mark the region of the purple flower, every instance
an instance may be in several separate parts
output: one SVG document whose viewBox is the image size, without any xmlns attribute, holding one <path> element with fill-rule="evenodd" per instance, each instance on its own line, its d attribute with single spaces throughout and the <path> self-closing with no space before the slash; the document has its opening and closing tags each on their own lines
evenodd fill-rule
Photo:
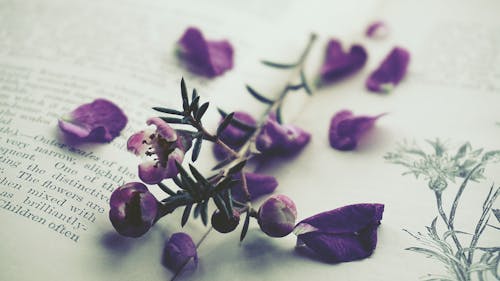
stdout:
<svg viewBox="0 0 500 281">
<path fill-rule="evenodd" d="M 162 264 L 173 271 L 177 271 L 184 267 L 192 258 L 196 266 L 198 259 L 196 247 L 192 239 L 188 234 L 181 232 L 172 235 L 165 245 L 162 258 Z"/>
<path fill-rule="evenodd" d="M 222 233 L 228 233 L 232 231 L 238 226 L 240 219 L 240 213 L 233 209 L 233 213 L 232 217 L 228 218 L 227 217 L 224 213 L 218 210 L 216 210 L 213 214 L 211 218 L 211 223 L 214 229 L 219 232 Z"/>
<path fill-rule="evenodd" d="M 339 80 L 353 74 L 359 70 L 365 65 L 367 58 L 367 54 L 364 48 L 360 45 L 352 45 L 348 53 L 343 51 L 340 41 L 333 39 L 331 39 L 328 44 L 324 63 L 320 71 L 321 82 L 325 84 Z"/>
<path fill-rule="evenodd" d="M 343 151 L 354 150 L 357 146 L 358 142 L 364 133 L 365 133 L 372 127 L 377 119 L 384 115 L 384 114 L 372 117 L 368 116 L 355 116 L 350 110 L 341 110 L 335 114 L 331 120 L 329 131 L 329 139 L 331 147 Z"/>
<path fill-rule="evenodd" d="M 275 195 L 268 198 L 261 206 L 258 213 L 258 222 L 260 227 L 263 232 L 272 237 L 283 237 L 289 234 L 294 228 L 295 221 L 297 216 L 297 211 L 294 202 L 288 197 L 284 195 Z"/>
<path fill-rule="evenodd" d="M 256 144 L 257 149 L 264 155 L 271 155 L 286 156 L 294 154 L 301 150 L 309 143 L 311 136 L 309 133 L 298 127 L 293 125 L 284 125 L 278 123 L 274 114 L 270 114 L 267 121 L 264 125 L 257 139 Z"/>
<path fill-rule="evenodd" d="M 408 51 L 404 49 L 396 46 L 382 62 L 380 66 L 374 71 L 370 75 L 366 81 L 366 86 L 370 91 L 382 93 L 386 93 L 388 92 L 403 79 L 406 73 L 410 58 L 410 55 Z"/>
<path fill-rule="evenodd" d="M 64 134 L 74 140 L 81 142 L 109 142 L 119 135 L 121 131 L 127 124 L 127 118 L 121 109 L 116 105 L 110 101 L 103 99 L 97 99 L 90 103 L 81 105 L 70 113 L 68 117 L 63 118 L 58 121 L 59 127 Z"/>
<path fill-rule="evenodd" d="M 365 35 L 370 38 L 379 39 L 385 38 L 389 34 L 389 30 L 387 26 L 384 22 L 380 21 L 376 21 L 372 23 L 367 27 L 365 34 Z"/>
<path fill-rule="evenodd" d="M 129 237 L 139 237 L 146 233 L 154 223 L 158 212 L 158 203 L 155 197 L 152 195 L 144 184 L 137 182 L 130 182 L 118 188 L 111 194 L 110 201 L 110 205 L 109 218 L 116 231 L 122 235 Z"/>
<path fill-rule="evenodd" d="M 245 176 L 248 190 L 252 201 L 264 195 L 272 193 L 277 187 L 278 183 L 276 179 L 272 176 L 261 174 L 255 173 L 245 172 Z M 233 198 L 238 201 L 242 202 L 246 202 L 246 198 L 243 190 L 242 181 L 240 180 L 231 190 Z M 241 173 L 238 173 L 235 177 L 235 179 L 241 179 Z"/>
<path fill-rule="evenodd" d="M 226 144 L 233 149 L 239 149 L 248 139 L 251 135 L 251 132 L 240 128 L 232 124 L 229 124 L 220 135 L 220 139 Z M 254 118 L 249 114 L 245 112 L 238 111 L 234 113 L 234 119 L 239 121 L 250 126 L 255 126 L 256 122 Z M 214 154 L 217 160 L 222 160 L 226 159 L 229 155 L 228 153 L 222 146 L 215 144 L 213 148 Z M 223 118 L 222 118 L 219 124 L 222 122 Z"/>
<path fill-rule="evenodd" d="M 298 236 L 299 242 L 303 242 L 306 246 L 328 262 L 346 262 L 366 258 L 372 254 L 377 244 L 377 229 L 383 214 L 384 208 L 384 204 L 357 204 L 347 206 L 321 213 L 306 219 L 298 223 L 293 232 Z"/>
<path fill-rule="evenodd" d="M 192 141 L 192 136 L 183 132 L 178 132 L 171 128 L 166 122 L 159 118 L 152 118 L 147 121 L 147 125 L 156 125 L 156 130 L 149 129 L 138 132 L 131 136 L 127 143 L 127 149 L 137 155 L 143 156 L 147 160 L 138 166 L 139 174 L 140 179 L 148 184 L 156 184 L 167 178 L 171 178 L 177 175 L 178 171 L 176 166 L 176 162 L 182 163 L 186 151 L 191 147 Z"/>
<path fill-rule="evenodd" d="M 209 77 L 213 77 L 221 75 L 228 70 L 233 69 L 233 47 L 227 40 L 217 41 L 209 41 L 204 38 L 203 35 L 199 29 L 191 27 L 187 29 L 179 41 L 179 56 L 185 60 L 192 71 L 198 74 Z"/>
</svg>

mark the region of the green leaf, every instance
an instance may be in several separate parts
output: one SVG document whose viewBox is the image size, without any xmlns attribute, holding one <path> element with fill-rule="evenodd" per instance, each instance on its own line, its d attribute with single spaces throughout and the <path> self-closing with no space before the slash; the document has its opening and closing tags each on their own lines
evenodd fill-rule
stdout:
<svg viewBox="0 0 500 281">
<path fill-rule="evenodd" d="M 274 102 L 274 101 L 263 96 L 257 92 L 252 88 L 248 85 L 246 85 L 246 88 L 249 93 L 258 100 L 263 103 L 268 104 L 273 104 Z"/>
<path fill-rule="evenodd" d="M 242 230 L 240 236 L 240 243 L 244 239 L 248 231 L 250 219 L 249 211 L 248 213 L 247 211 L 246 215 Z"/>
<path fill-rule="evenodd" d="M 213 196 L 213 200 L 219 210 L 220 211 L 224 213 L 225 217 L 229 220 L 232 216 L 232 211 L 230 212 L 223 199 L 220 194 L 215 194 L 215 196 Z"/>
<path fill-rule="evenodd" d="M 182 188 L 182 183 L 180 179 L 179 180 L 178 176 L 174 176 L 172 179 L 175 184 L 180 188 Z"/>
<path fill-rule="evenodd" d="M 188 112 L 189 110 L 189 103 L 187 91 L 186 85 L 183 77 L 181 80 L 181 93 L 183 104 L 183 108 L 185 112 Z"/>
<path fill-rule="evenodd" d="M 191 100 L 194 100 L 197 96 L 198 98 L 198 94 L 196 89 L 193 89 L 192 94 L 192 96 Z"/>
<path fill-rule="evenodd" d="M 185 208 L 182 216 L 181 225 L 182 227 L 187 223 L 189 216 L 191 212 L 192 206 L 194 204 L 187 204 Z"/>
<path fill-rule="evenodd" d="M 197 181 L 202 184 L 202 185 L 207 187 L 211 185 L 210 184 L 206 178 L 196 169 L 193 165 L 189 164 L 189 169 L 190 167 L 191 172 Z"/>
<path fill-rule="evenodd" d="M 275 68 L 284 69 L 290 69 L 295 67 L 299 64 L 295 63 L 292 64 L 278 63 L 265 60 L 261 60 L 261 63 L 267 66 Z"/>
<path fill-rule="evenodd" d="M 190 107 L 189 107 L 192 112 L 196 113 L 198 111 L 199 107 L 199 102 L 200 98 L 198 95 L 191 103 Z"/>
<path fill-rule="evenodd" d="M 202 141 L 203 141 L 202 137 L 198 137 L 195 142 L 194 147 L 192 153 L 192 162 L 195 162 L 197 159 L 200 153 L 201 149 Z"/>
<path fill-rule="evenodd" d="M 231 123 L 234 117 L 234 112 L 231 113 L 226 115 L 225 115 L 224 119 L 220 125 L 218 126 L 217 131 L 217 136 L 221 136 L 220 135 Z"/>
<path fill-rule="evenodd" d="M 207 225 L 208 221 L 208 200 L 206 200 L 199 204 L 201 204 L 200 211 L 202 221 L 205 226 Z"/>
<path fill-rule="evenodd" d="M 185 123 L 184 119 L 179 118 L 165 117 L 160 117 L 162 120 L 168 123 L 173 124 L 186 124 L 186 121 Z"/>
<path fill-rule="evenodd" d="M 241 171 L 246 164 L 246 160 L 244 160 L 240 162 L 239 163 L 232 167 L 228 170 L 228 174 L 232 175 Z"/>
<path fill-rule="evenodd" d="M 177 160 L 176 162 L 176 166 L 181 176 L 182 185 L 180 186 L 181 188 L 186 190 L 191 193 L 193 193 L 193 189 L 196 187 L 196 183 L 194 181 L 189 175 L 187 172 Z"/>
<path fill-rule="evenodd" d="M 281 108 L 281 104 L 280 104 L 277 109 L 276 112 L 276 120 L 279 124 L 283 124 L 282 112 Z"/>
<path fill-rule="evenodd" d="M 202 204 L 200 203 L 196 205 L 194 210 L 193 213 L 193 218 L 195 219 L 200 215 L 200 211 Z"/>
<path fill-rule="evenodd" d="M 176 195 L 176 193 L 169 188 L 164 184 L 160 182 L 160 183 L 157 184 L 159 188 L 168 194 L 172 196 Z"/>
<path fill-rule="evenodd" d="M 209 106 L 209 102 L 204 102 L 206 103 L 202 104 L 196 113 L 196 118 L 197 120 L 201 120 L 203 116 L 206 112 Z"/>
<path fill-rule="evenodd" d="M 184 113 L 180 111 L 173 109 L 161 107 L 153 107 L 152 109 L 156 111 L 162 112 L 163 113 L 179 115 L 184 115 Z"/>
<path fill-rule="evenodd" d="M 216 165 L 211 169 L 213 171 L 221 168 L 227 165 L 232 162 L 234 158 L 230 156 L 230 157 L 227 158 L 223 160 Z"/>
<path fill-rule="evenodd" d="M 233 118 L 230 123 L 234 126 L 240 129 L 250 132 L 252 132 L 256 130 L 256 127 L 253 125 L 248 124 L 244 122 L 242 122 L 234 118 Z M 219 108 L 218 107 L 218 112 L 224 119 L 228 114 Z"/>
</svg>

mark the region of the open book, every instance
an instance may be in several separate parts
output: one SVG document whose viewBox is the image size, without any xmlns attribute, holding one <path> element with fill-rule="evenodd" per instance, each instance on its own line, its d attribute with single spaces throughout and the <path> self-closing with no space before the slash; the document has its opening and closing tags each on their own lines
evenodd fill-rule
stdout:
<svg viewBox="0 0 500 281">
<path fill-rule="evenodd" d="M 425 180 L 402 175 L 406 167 L 391 164 L 387 153 L 397 152 L 397 142 L 415 141 L 425 147 L 425 141 L 440 138 L 453 150 L 466 142 L 485 151 L 500 149 L 500 45 L 499 3 L 495 1 L 417 1 L 313 1 L 306 3 L 299 1 L 214 1 L 209 4 L 189 1 L 104 1 L 58 0 L 36 1 L 0 0 L 0 223 L 0 280 L 170 280 L 175 274 L 160 265 L 161 250 L 165 241 L 173 232 L 188 232 L 199 245 L 200 263 L 196 269 L 183 272 L 175 278 L 189 280 L 416 280 L 429 275 L 447 276 L 446 264 L 405 249 L 421 247 L 418 237 L 438 214 L 435 199 Z M 253 222 L 244 243 L 240 246 L 238 230 L 228 235 L 211 232 L 198 220 L 180 228 L 180 211 L 171 214 L 143 237 L 136 239 L 123 238 L 116 234 L 108 219 L 109 197 L 114 189 L 128 181 L 137 180 L 137 158 L 125 150 L 127 137 L 144 127 L 146 118 L 155 115 L 152 106 L 180 107 L 178 83 L 183 75 L 189 88 L 196 87 L 203 100 L 211 101 L 207 125 L 214 129 L 219 119 L 216 106 L 228 111 L 245 110 L 259 116 L 264 108 L 244 91 L 246 82 L 272 95 L 290 78 L 258 63 L 260 59 L 293 60 L 304 45 L 311 30 L 321 37 L 307 71 L 307 75 L 317 75 L 325 42 L 332 37 L 342 39 L 345 49 L 353 42 L 362 42 L 370 54 L 368 63 L 361 72 L 348 79 L 317 91 L 311 98 L 300 92 L 288 102 L 284 114 L 286 122 L 292 122 L 312 133 L 312 141 L 304 151 L 288 163 L 267 163 L 258 169 L 277 177 L 279 186 L 276 192 L 286 194 L 296 201 L 300 220 L 317 213 L 353 203 L 384 203 L 386 207 L 375 255 L 362 261 L 335 265 L 324 263 L 296 252 L 294 235 L 279 240 L 266 237 Z M 130 122 L 120 137 L 109 144 L 92 144 L 74 147 L 62 142 L 57 127 L 57 119 L 77 106 L 97 98 L 108 98 L 123 108 Z M 188 26 L 198 26 L 211 38 L 228 38 L 236 46 L 235 68 L 221 77 L 209 80 L 190 74 L 174 54 L 175 43 Z M 328 125 L 333 114 L 342 109 L 350 109 L 359 114 L 377 114 L 387 112 L 356 152 L 338 152 L 328 146 Z M 363 81 L 395 44 L 407 47 L 413 55 L 408 76 L 390 95 L 383 96 L 367 93 Z M 464 192 L 455 223 L 465 244 L 470 241 L 490 186 L 500 185 L 499 165 L 491 164 L 484 172 L 484 180 L 472 183 Z M 371 42 L 362 36 L 367 23 L 380 18 L 387 21 L 392 30 L 389 39 Z M 476 246 L 491 249 L 499 246 L 498 220 L 488 213 L 489 223 Z M 199 166 L 208 171 L 215 163 L 209 146 L 203 148 Z M 443 207 L 448 211 L 459 184 L 451 181 L 443 198 Z M 489 264 L 481 263 L 478 253 L 476 271 Z M 438 224 L 440 236 L 447 228 Z M 480 280 L 475 273 L 471 280 Z"/>
</svg>

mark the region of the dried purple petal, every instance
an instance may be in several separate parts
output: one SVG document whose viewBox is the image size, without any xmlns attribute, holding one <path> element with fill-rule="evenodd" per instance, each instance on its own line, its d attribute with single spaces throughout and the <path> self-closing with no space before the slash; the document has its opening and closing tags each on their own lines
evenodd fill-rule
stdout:
<svg viewBox="0 0 500 281">
<path fill-rule="evenodd" d="M 382 116 L 383 114 L 376 116 L 355 116 L 350 110 L 343 110 L 336 113 L 331 120 L 329 131 L 329 139 L 331 147 L 343 151 L 354 150 L 363 134 L 367 132 L 371 128 L 372 128 L 376 120 Z"/>
<path fill-rule="evenodd" d="M 258 222 L 260 227 L 263 232 L 272 237 L 283 237 L 291 233 L 294 228 L 295 221 L 297 216 L 297 211 L 294 202 L 288 197 L 284 195 L 275 195 L 268 198 L 261 206 L 258 213 Z"/>
<path fill-rule="evenodd" d="M 204 39 L 203 35 L 199 29 L 191 27 L 187 29 L 179 41 L 179 56 L 185 60 L 192 71 L 198 74 L 207 76 L 208 77 L 214 77 L 220 75 L 233 68 L 233 47 L 227 40 L 215 41 L 209 41 Z"/>
<path fill-rule="evenodd" d="M 325 59 L 320 71 L 321 82 L 325 84 L 337 81 L 350 75 L 360 70 L 365 65 L 367 58 L 367 54 L 364 48 L 360 45 L 352 45 L 348 53 L 343 51 L 339 40 L 332 39 L 328 42 Z"/>
<path fill-rule="evenodd" d="M 109 218 L 116 231 L 122 235 L 130 237 L 139 237 L 146 233 L 154 223 L 158 212 L 158 203 L 155 197 L 152 195 L 144 184 L 137 182 L 130 182 L 116 189 L 112 194 L 110 198 L 110 205 Z"/>
<path fill-rule="evenodd" d="M 165 245 L 162 258 L 162 264 L 168 268 L 174 271 L 178 271 L 183 267 L 192 259 L 196 265 L 198 261 L 196 246 L 191 238 L 188 234 L 181 232 L 172 235 Z"/>
<path fill-rule="evenodd" d="M 410 60 L 410 56 L 409 52 L 405 49 L 396 46 L 382 62 L 380 66 L 374 71 L 370 75 L 366 81 L 366 86 L 370 91 L 382 93 L 387 93 L 403 79 L 407 71 L 407 68 Z"/>
<path fill-rule="evenodd" d="M 275 177 L 268 175 L 261 174 L 255 173 L 245 172 L 245 176 L 248 190 L 252 201 L 264 195 L 272 193 L 277 187 L 278 183 Z M 242 182 L 240 180 L 237 185 L 232 188 L 232 195 L 235 200 L 242 202 L 246 202 L 246 197 L 243 190 Z M 241 179 L 241 175 L 240 173 L 235 176 L 235 179 Z"/>
<path fill-rule="evenodd" d="M 380 21 L 375 21 L 368 26 L 366 31 L 365 33 L 367 37 L 376 39 L 380 39 L 385 38 L 389 34 L 389 30 L 387 26 L 384 22 Z"/>
<path fill-rule="evenodd" d="M 220 135 L 220 139 L 231 148 L 236 150 L 240 148 L 248 139 L 251 135 L 252 132 L 244 130 L 231 124 L 222 131 Z M 256 126 L 256 121 L 250 114 L 241 111 L 234 112 L 234 119 L 251 126 Z M 222 160 L 226 159 L 229 155 L 225 148 L 217 144 L 213 145 L 213 152 L 217 160 Z M 223 117 L 219 124 L 224 120 Z"/>
<path fill-rule="evenodd" d="M 264 155 L 274 155 L 285 156 L 292 155 L 300 151 L 309 143 L 311 136 L 309 133 L 298 127 L 293 125 L 284 125 L 278 123 L 274 115 L 270 115 L 267 121 L 263 127 L 257 139 L 256 144 L 257 149 Z"/>
<path fill-rule="evenodd" d="M 121 131 L 127 124 L 127 118 L 121 109 L 116 105 L 110 101 L 103 99 L 97 99 L 90 103 L 81 105 L 69 114 L 67 118 L 60 119 L 58 122 L 59 127 L 64 134 L 74 140 L 81 142 L 109 142 L 119 135 Z"/>
<path fill-rule="evenodd" d="M 171 178 L 178 174 L 176 162 L 182 163 L 186 151 L 190 149 L 192 142 L 192 136 L 181 131 L 178 132 L 172 129 L 166 122 L 159 118 L 150 118 L 147 123 L 156 126 L 156 130 L 149 129 L 133 134 L 129 139 L 127 143 L 127 149 L 135 154 L 143 157 L 146 160 L 138 166 L 138 173 L 141 180 L 148 184 L 156 184 L 167 178 Z"/>
<path fill-rule="evenodd" d="M 370 256 L 373 252 L 377 243 L 377 228 L 380 223 L 384 209 L 384 204 L 356 204 L 346 206 L 326 212 L 321 213 L 306 219 L 298 223 L 294 231 L 300 241 L 326 261 L 331 262 L 345 262 L 362 259 Z"/>
</svg>

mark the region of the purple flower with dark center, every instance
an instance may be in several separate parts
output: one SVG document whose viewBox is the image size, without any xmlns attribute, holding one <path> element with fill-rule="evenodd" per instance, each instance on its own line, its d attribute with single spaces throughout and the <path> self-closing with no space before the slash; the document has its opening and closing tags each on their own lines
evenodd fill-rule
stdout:
<svg viewBox="0 0 500 281">
<path fill-rule="evenodd" d="M 337 81 L 350 75 L 360 70 L 365 65 L 367 58 L 367 54 L 364 48 L 360 45 L 352 45 L 349 52 L 344 52 L 340 41 L 333 39 L 328 42 L 325 59 L 320 71 L 321 83 L 326 84 Z"/>
<path fill-rule="evenodd" d="M 292 155 L 300 151 L 309 143 L 311 136 L 309 133 L 298 127 L 293 125 L 286 125 L 278 123 L 274 114 L 270 114 L 267 121 L 264 125 L 257 139 L 256 144 L 257 149 L 264 155 L 270 155 L 285 156 Z"/>
<path fill-rule="evenodd" d="M 245 172 L 245 177 L 248 191 L 252 201 L 264 195 L 272 193 L 277 187 L 278 183 L 275 177 L 268 175 L 261 174 L 255 173 Z M 243 188 L 242 181 L 240 180 L 231 190 L 233 198 L 238 201 L 242 202 L 246 202 L 246 197 Z M 240 172 L 233 178 L 237 179 L 241 179 L 241 174 Z"/>
<path fill-rule="evenodd" d="M 118 233 L 124 236 L 131 237 L 139 237 L 146 233 L 154 223 L 158 212 L 158 202 L 154 196 L 149 191 L 145 185 L 139 182 L 130 182 L 118 188 L 111 194 L 110 201 L 110 206 L 109 217 L 112 224 Z"/>
<path fill-rule="evenodd" d="M 251 132 L 240 128 L 230 123 L 222 132 L 219 137 L 226 144 L 233 149 L 239 149 L 248 139 L 251 135 Z M 245 112 L 238 111 L 234 113 L 233 118 L 238 121 L 247 125 L 252 126 L 256 126 L 256 120 L 249 114 Z M 215 157 L 219 160 L 223 160 L 227 158 L 229 154 L 222 146 L 215 144 L 213 150 Z M 223 118 L 222 118 L 219 124 L 222 122 Z"/>
<path fill-rule="evenodd" d="M 189 150 L 192 144 L 192 136 L 181 131 L 176 131 L 172 128 L 166 122 L 159 118 L 151 118 L 147 121 L 147 125 L 156 125 L 156 130 L 149 129 L 138 132 L 131 136 L 127 143 L 128 150 L 139 156 L 143 156 L 147 160 L 138 166 L 139 176 L 141 180 L 148 184 L 156 184 L 167 178 L 171 178 L 177 175 L 178 172 L 176 162 L 181 163 L 187 150 Z"/>
<path fill-rule="evenodd" d="M 186 61 L 190 69 L 195 73 L 209 77 L 213 77 L 221 75 L 228 70 L 233 69 L 233 47 L 227 40 L 215 41 L 209 41 L 204 38 L 203 35 L 199 29 L 191 27 L 187 29 L 179 41 L 179 56 Z"/>
<path fill-rule="evenodd" d="M 184 267 L 191 259 L 193 260 L 195 265 L 197 265 L 198 259 L 196 247 L 192 239 L 188 234 L 181 232 L 171 235 L 170 239 L 166 243 L 163 252 L 162 260 L 162 264 L 173 271 L 177 271 Z"/>
<path fill-rule="evenodd" d="M 410 56 L 409 52 L 405 49 L 396 46 L 382 62 L 380 66 L 374 71 L 370 75 L 366 81 L 366 86 L 370 91 L 382 93 L 386 93 L 392 90 L 404 77 L 407 71 L 408 65 L 410 60 Z"/>
<path fill-rule="evenodd" d="M 365 34 L 365 35 L 370 38 L 379 39 L 385 38 L 389 34 L 389 30 L 387 26 L 384 22 L 380 21 L 376 21 L 372 23 L 367 27 Z"/>
<path fill-rule="evenodd" d="M 331 262 L 345 262 L 362 259 L 370 256 L 373 252 L 377 243 L 377 229 L 380 223 L 384 209 L 384 204 L 356 204 L 343 207 L 315 215 L 300 222 L 295 227 L 294 232 L 298 238 L 298 242 L 304 243 L 306 246 L 326 261 Z"/>
<path fill-rule="evenodd" d="M 238 226 L 240 219 L 240 213 L 233 209 L 233 213 L 231 217 L 229 218 L 222 212 L 218 210 L 216 210 L 213 214 L 211 218 L 211 223 L 214 229 L 219 232 L 222 233 L 228 233 L 232 231 Z"/>
<path fill-rule="evenodd" d="M 329 139 L 331 147 L 343 151 L 354 150 L 357 146 L 360 139 L 368 130 L 372 128 L 376 120 L 385 114 L 383 114 L 371 117 L 372 116 L 355 116 L 350 110 L 341 110 L 335 114 L 331 120 L 329 131 Z"/>
<path fill-rule="evenodd" d="M 293 201 L 288 197 L 284 195 L 275 195 L 268 198 L 260 207 L 258 213 L 258 222 L 261 230 L 269 236 L 274 237 L 283 237 L 291 233 L 294 228 L 297 215 L 296 207 Z"/>
<path fill-rule="evenodd" d="M 68 117 L 64 117 L 58 121 L 59 127 L 64 134 L 74 140 L 80 142 L 109 142 L 119 135 L 121 131 L 127 124 L 127 118 L 121 109 L 116 105 L 110 101 L 103 99 L 97 99 L 90 103 L 81 105 L 71 112 Z"/>
</svg>

